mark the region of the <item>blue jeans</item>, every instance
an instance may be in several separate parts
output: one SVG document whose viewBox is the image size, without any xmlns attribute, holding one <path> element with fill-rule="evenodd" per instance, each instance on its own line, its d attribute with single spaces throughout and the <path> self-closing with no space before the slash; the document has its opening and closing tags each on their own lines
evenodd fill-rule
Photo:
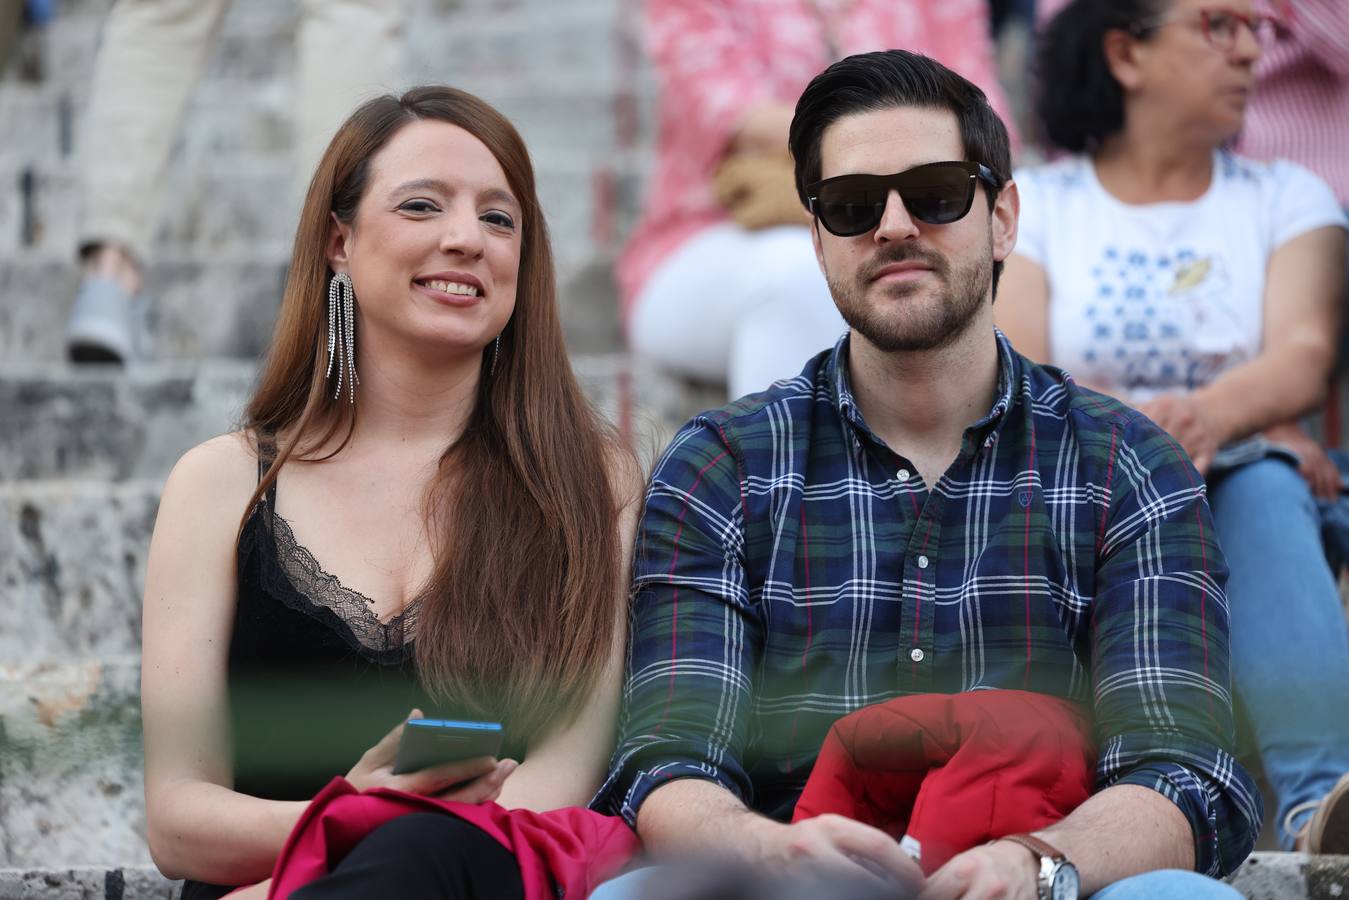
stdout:
<svg viewBox="0 0 1349 900">
<path fill-rule="evenodd" d="M 1276 797 L 1281 846 L 1289 850 L 1304 817 L 1293 823 L 1293 835 L 1281 830 L 1286 811 L 1299 803 L 1321 799 L 1349 769 L 1349 637 L 1336 583 L 1324 556 L 1318 511 L 1307 484 L 1288 462 L 1270 457 L 1210 477 L 1209 496 L 1218 536 L 1231 572 L 1227 588 L 1231 612 L 1231 661 L 1235 691 L 1249 718 L 1268 781 Z"/>
<path fill-rule="evenodd" d="M 1160 870 L 1124 879 L 1093 894 L 1088 900 L 1241 900 L 1242 894 L 1224 883 L 1192 872 L 1179 870 Z M 593 900 L 641 900 L 648 879 L 668 878 L 678 870 L 670 867 L 653 866 L 636 870 L 601 885 L 590 895 Z"/>
</svg>

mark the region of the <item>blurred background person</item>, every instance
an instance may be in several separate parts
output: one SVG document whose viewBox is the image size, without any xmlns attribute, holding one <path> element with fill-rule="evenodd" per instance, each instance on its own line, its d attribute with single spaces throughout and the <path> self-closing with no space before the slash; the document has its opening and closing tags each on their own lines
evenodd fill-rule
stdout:
<svg viewBox="0 0 1349 900">
<path fill-rule="evenodd" d="M 200 77 L 230 0 L 120 0 L 112 5 L 99 48 L 82 146 L 81 191 L 84 207 L 78 238 L 84 272 L 66 328 L 69 358 L 77 362 L 125 362 L 151 355 L 142 326 L 147 304 L 141 290 L 156 219 L 158 194 L 188 101 Z M 295 129 L 297 187 L 284 209 L 289 216 L 331 135 L 360 98 L 392 89 L 400 73 L 399 39 L 405 0 L 301 0 L 297 39 Z"/>
<path fill-rule="evenodd" d="M 807 218 L 795 194 L 786 135 L 797 97 L 813 75 L 844 55 L 897 46 L 937 58 L 981 87 L 1007 122 L 1008 105 L 996 79 L 988 3 L 978 0 L 646 0 L 646 42 L 658 76 L 660 101 L 656 159 L 641 220 L 616 267 L 629 343 L 636 353 L 668 369 L 698 380 L 727 383 L 732 398 L 796 374 L 809 356 L 830 345 L 844 329 L 814 257 Z"/>
<path fill-rule="evenodd" d="M 1221 148 L 1239 132 L 1262 48 L 1274 27 L 1246 0 L 1217 5 L 1197 0 L 1073 0 L 1039 38 L 1037 111 L 1047 138 L 1071 156 L 1016 175 L 1023 203 L 1016 253 L 1008 260 L 997 307 L 999 325 L 1026 356 L 1065 368 L 1081 382 L 1133 404 L 1172 434 L 1207 478 L 1214 519 L 1229 565 L 1233 676 L 1277 804 L 1283 847 L 1349 853 L 1349 637 L 1334 578 L 1324 557 L 1314 494 L 1336 494 L 1339 473 L 1296 421 L 1321 404 L 1334 360 L 1344 273 L 1345 220 L 1326 182 L 1295 163 L 1251 161 Z"/>
<path fill-rule="evenodd" d="M 1263 47 L 1255 68 L 1255 89 L 1251 96 L 1237 146 L 1240 153 L 1261 160 L 1287 159 L 1302 164 L 1328 182 L 1343 209 L 1349 209 L 1349 80 L 1349 4 L 1341 0 L 1274 0 L 1268 7 L 1280 25 Z"/>
</svg>

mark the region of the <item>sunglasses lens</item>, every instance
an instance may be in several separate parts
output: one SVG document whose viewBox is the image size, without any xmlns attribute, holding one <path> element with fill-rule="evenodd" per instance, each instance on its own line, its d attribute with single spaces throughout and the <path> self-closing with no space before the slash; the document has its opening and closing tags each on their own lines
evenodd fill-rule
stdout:
<svg viewBox="0 0 1349 900">
<path fill-rule="evenodd" d="M 889 190 L 898 190 L 911 217 L 929 224 L 948 224 L 962 218 L 968 211 L 972 201 L 974 186 L 970 171 L 960 164 L 937 163 L 918 167 L 895 176 L 853 175 L 837 177 L 820 184 L 814 210 L 826 229 L 839 236 L 858 235 L 875 228 L 882 220 Z"/>
<path fill-rule="evenodd" d="M 972 180 L 968 172 L 957 166 L 934 165 L 925 166 L 908 173 L 912 180 L 900 187 L 901 195 L 910 214 L 915 218 L 930 224 L 948 224 L 962 218 L 968 210 L 972 196 Z"/>
<path fill-rule="evenodd" d="M 886 197 L 886 189 L 870 176 L 862 176 L 856 179 L 842 179 L 823 186 L 816 202 L 815 211 L 826 228 L 836 235 L 849 236 L 863 233 L 875 227 L 882 218 Z"/>
</svg>

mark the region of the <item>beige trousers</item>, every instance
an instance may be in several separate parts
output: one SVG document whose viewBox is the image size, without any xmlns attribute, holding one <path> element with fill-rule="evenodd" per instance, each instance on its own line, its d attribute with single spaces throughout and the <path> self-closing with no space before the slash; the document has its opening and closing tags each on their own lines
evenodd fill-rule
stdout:
<svg viewBox="0 0 1349 900">
<path fill-rule="evenodd" d="M 113 242 L 128 250 L 141 266 L 149 259 L 159 198 L 158 193 L 189 99 L 201 77 L 210 50 L 230 0 L 117 0 L 111 8 L 95 63 L 92 94 L 82 141 L 81 182 L 85 208 L 80 230 L 80 247 Z M 400 78 L 400 33 L 404 15 L 404 0 L 302 0 L 297 42 L 295 128 L 296 172 L 295 207 L 335 129 L 362 100 L 396 89 Z"/>
</svg>

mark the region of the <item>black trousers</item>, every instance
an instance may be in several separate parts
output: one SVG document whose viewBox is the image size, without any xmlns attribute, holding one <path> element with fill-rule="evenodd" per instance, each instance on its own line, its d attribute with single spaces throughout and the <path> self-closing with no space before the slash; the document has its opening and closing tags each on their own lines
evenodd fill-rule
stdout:
<svg viewBox="0 0 1349 900">
<path fill-rule="evenodd" d="M 524 900 L 524 887 L 515 857 L 496 840 L 473 825 L 454 816 L 434 813 L 417 813 L 397 817 L 369 834 L 327 875 L 290 895 L 298 900 L 327 900 L 331 898 L 439 898 L 443 900 Z"/>
</svg>

